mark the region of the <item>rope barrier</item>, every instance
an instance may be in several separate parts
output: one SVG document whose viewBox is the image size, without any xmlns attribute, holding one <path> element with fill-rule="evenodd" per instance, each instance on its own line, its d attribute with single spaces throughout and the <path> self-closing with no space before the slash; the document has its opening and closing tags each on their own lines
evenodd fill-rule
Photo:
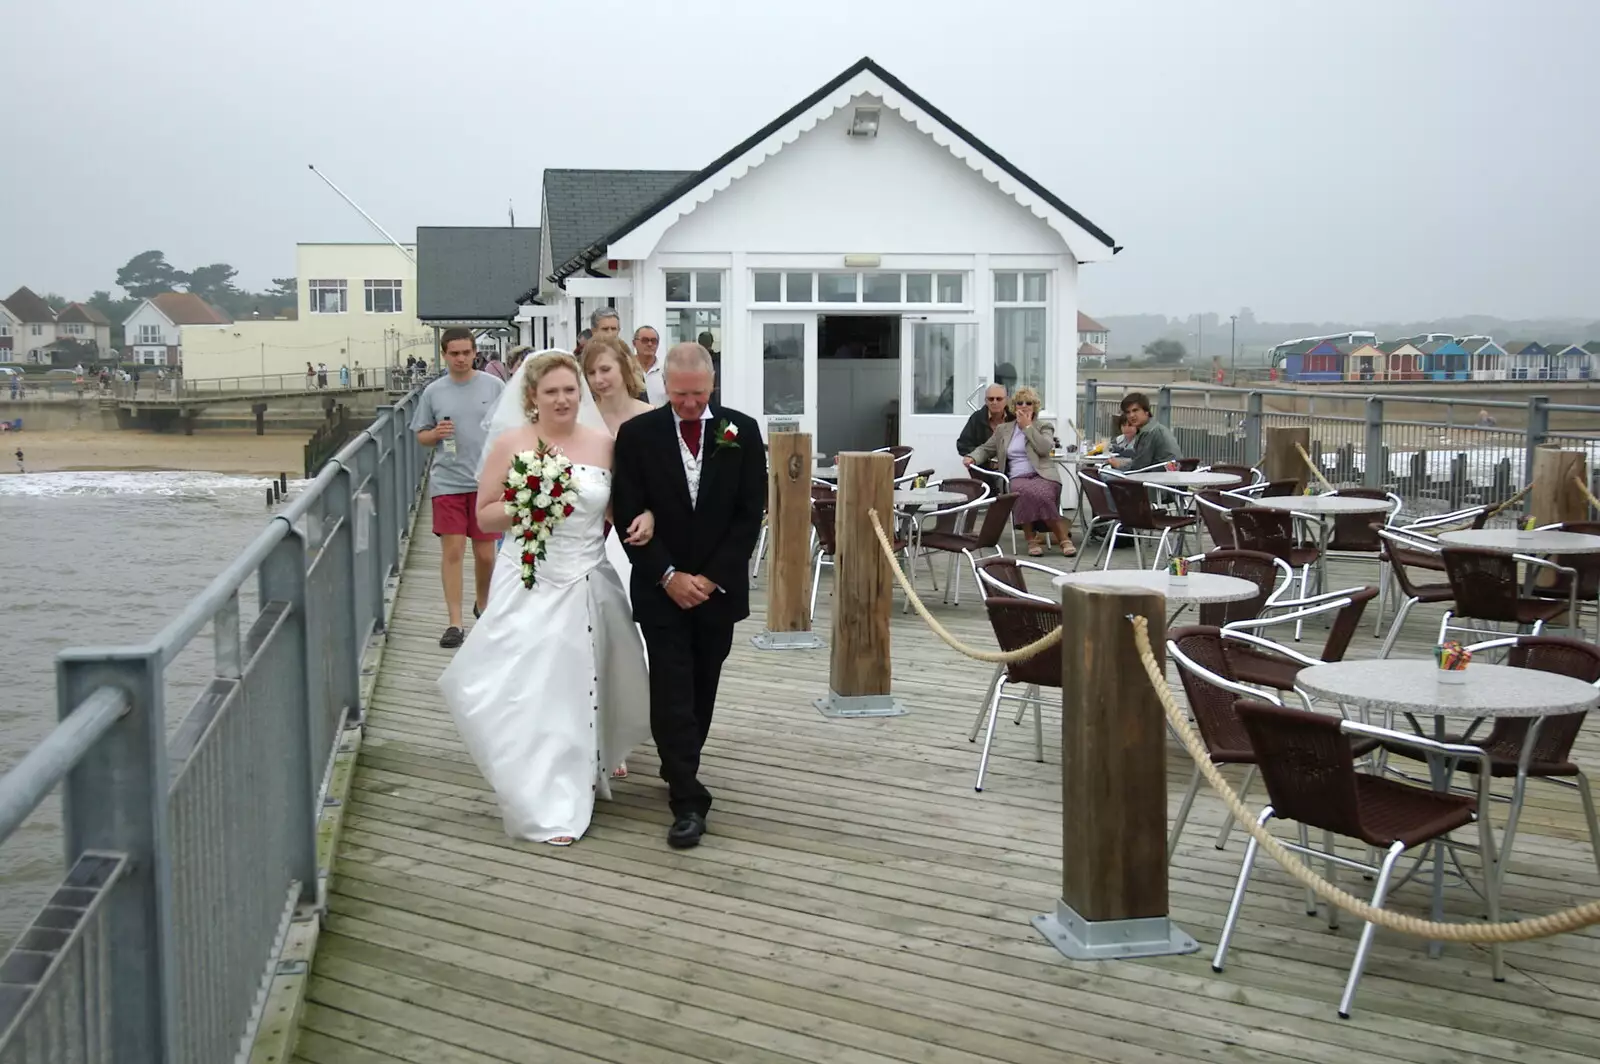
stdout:
<svg viewBox="0 0 1600 1064">
<path fill-rule="evenodd" d="M 954 650 L 973 659 L 993 664 L 1007 664 L 1028 659 L 1058 644 L 1061 638 L 1060 627 L 1032 643 L 1013 651 L 987 651 L 969 647 L 948 631 L 931 613 L 916 593 L 909 579 L 896 561 L 892 543 L 888 539 L 876 510 L 868 510 L 868 516 L 879 543 L 902 589 L 916 612 L 939 638 Z"/>
<path fill-rule="evenodd" d="M 1600 501 L 1590 489 L 1588 485 L 1578 476 L 1574 475 L 1571 480 L 1585 496 L 1589 504 L 1598 512 L 1600 512 Z"/>
<path fill-rule="evenodd" d="M 1323 879 L 1262 826 L 1224 778 L 1173 695 L 1155 658 L 1150 641 L 1147 620 L 1140 615 L 1129 617 L 1140 660 L 1175 734 L 1235 819 L 1289 875 L 1314 892 L 1318 898 L 1368 923 L 1428 940 L 1476 943 L 1501 943 L 1527 941 L 1573 931 L 1600 923 L 1600 900 L 1551 914 L 1523 920 L 1491 923 L 1435 922 L 1379 908 Z M 947 631 L 927 609 L 899 565 L 876 510 L 868 510 L 868 517 L 883 553 L 913 608 L 943 642 L 963 655 L 984 662 L 1002 664 L 1030 658 L 1059 643 L 1063 635 L 1060 628 L 1025 647 L 1009 652 L 991 652 L 969 647 Z"/>
<path fill-rule="evenodd" d="M 1326 491 L 1336 491 L 1335 486 L 1325 477 L 1316 463 L 1301 445 L 1295 440 L 1295 448 L 1312 474 L 1321 484 Z"/>
</svg>

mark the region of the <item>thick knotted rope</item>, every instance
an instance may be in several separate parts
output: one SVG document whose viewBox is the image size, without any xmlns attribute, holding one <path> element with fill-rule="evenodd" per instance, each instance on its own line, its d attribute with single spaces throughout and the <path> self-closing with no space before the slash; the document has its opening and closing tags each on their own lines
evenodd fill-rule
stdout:
<svg viewBox="0 0 1600 1064">
<path fill-rule="evenodd" d="M 1336 490 L 1334 486 L 1324 475 L 1321 470 L 1302 445 L 1295 441 L 1295 447 L 1311 473 L 1321 484 L 1326 491 L 1332 491 Z"/>
<path fill-rule="evenodd" d="M 1600 512 L 1600 501 L 1582 479 L 1574 475 L 1571 480 L 1585 496 L 1590 506 L 1594 507 L 1597 512 Z"/>
<path fill-rule="evenodd" d="M 1533 940 L 1576 930 L 1600 923 L 1600 900 L 1528 920 L 1491 923 L 1435 922 L 1375 907 L 1322 878 L 1261 825 L 1212 761 L 1202 741 L 1179 706 L 1155 658 L 1144 616 L 1129 617 L 1141 662 L 1174 732 L 1234 818 L 1290 875 L 1325 901 L 1363 920 L 1391 930 L 1435 941 L 1506 943 Z M 922 602 L 900 565 L 875 509 L 867 513 L 883 554 L 915 611 L 944 643 L 967 657 L 997 665 L 1030 658 L 1058 644 L 1063 634 L 1060 628 L 1026 646 L 1010 652 L 986 651 L 967 646 L 944 628 Z"/>
</svg>

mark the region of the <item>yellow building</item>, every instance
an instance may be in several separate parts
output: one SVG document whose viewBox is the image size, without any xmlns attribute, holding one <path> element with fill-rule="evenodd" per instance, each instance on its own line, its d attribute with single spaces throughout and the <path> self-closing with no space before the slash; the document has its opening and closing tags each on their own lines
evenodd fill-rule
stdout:
<svg viewBox="0 0 1600 1064">
<path fill-rule="evenodd" d="M 227 325 L 184 325 L 181 337 L 184 376 L 191 380 L 227 378 L 265 378 L 264 388 L 277 388 L 279 376 L 304 377 L 308 363 L 336 378 L 341 366 L 354 372 L 392 366 L 412 355 L 429 356 L 434 333 L 417 319 L 416 264 L 391 243 L 303 243 L 296 246 L 297 313 L 294 318 L 238 321 Z M 405 248 L 414 257 L 414 245 Z"/>
</svg>

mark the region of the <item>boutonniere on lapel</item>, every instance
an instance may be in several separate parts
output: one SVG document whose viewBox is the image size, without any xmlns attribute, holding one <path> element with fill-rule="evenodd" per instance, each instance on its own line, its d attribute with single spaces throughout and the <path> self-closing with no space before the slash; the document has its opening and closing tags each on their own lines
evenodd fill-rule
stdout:
<svg viewBox="0 0 1600 1064">
<path fill-rule="evenodd" d="M 715 449 L 719 451 L 725 449 L 738 449 L 740 445 L 738 439 L 738 427 L 725 417 L 715 428 Z"/>
</svg>

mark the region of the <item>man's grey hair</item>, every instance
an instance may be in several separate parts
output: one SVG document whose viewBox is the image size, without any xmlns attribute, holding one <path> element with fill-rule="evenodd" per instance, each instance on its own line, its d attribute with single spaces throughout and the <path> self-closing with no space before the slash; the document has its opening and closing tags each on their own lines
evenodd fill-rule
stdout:
<svg viewBox="0 0 1600 1064">
<path fill-rule="evenodd" d="M 620 316 L 614 308 L 610 307 L 601 307 L 592 312 L 590 318 L 590 323 L 591 329 L 597 329 L 600 322 L 608 318 L 617 319 L 620 329 Z"/>
<path fill-rule="evenodd" d="M 635 342 L 643 331 L 648 330 L 656 334 L 658 338 L 660 334 L 658 329 L 652 325 L 644 324 L 637 327 L 633 334 Z"/>
<path fill-rule="evenodd" d="M 715 365 L 709 352 L 697 342 L 686 342 L 674 345 L 666 355 L 664 371 L 668 374 L 674 370 L 715 372 Z"/>
</svg>

